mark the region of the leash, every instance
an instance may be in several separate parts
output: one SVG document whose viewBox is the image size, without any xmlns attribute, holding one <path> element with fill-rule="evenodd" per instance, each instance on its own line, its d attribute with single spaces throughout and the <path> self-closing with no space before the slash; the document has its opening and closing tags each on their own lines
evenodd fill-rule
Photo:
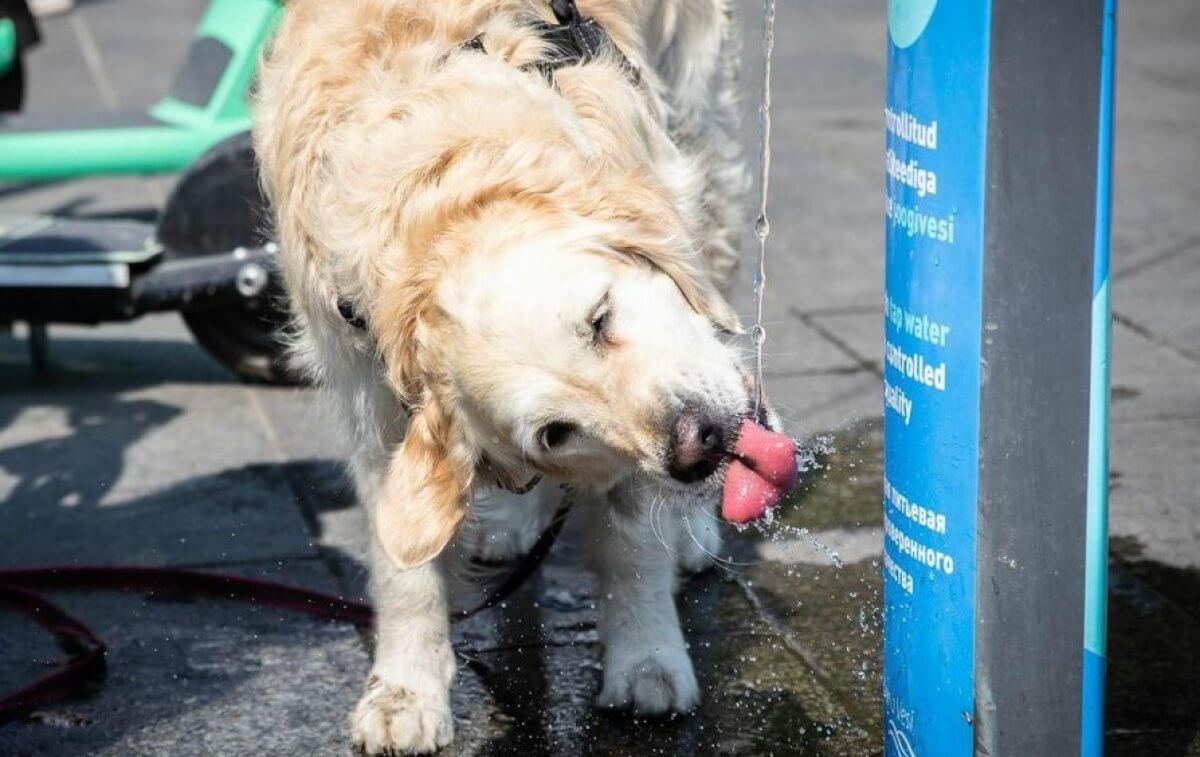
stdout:
<svg viewBox="0 0 1200 757">
<path fill-rule="evenodd" d="M 47 674 L 0 697 L 0 723 L 35 706 L 42 706 L 80 694 L 90 682 L 104 673 L 107 648 L 103 640 L 84 623 L 38 593 L 48 591 L 89 591 L 102 590 L 156 592 L 171 596 L 229 599 L 362 627 L 371 626 L 375 615 L 370 605 L 330 594 L 274 581 L 190 569 L 131 566 L 56 566 L 41 568 L 0 569 L 0 609 L 21 614 L 55 637 L 69 657 Z M 570 510 L 570 501 L 562 505 L 511 574 L 477 606 L 451 614 L 451 622 L 457 623 L 497 605 L 518 590 L 544 560 L 562 530 Z"/>
</svg>

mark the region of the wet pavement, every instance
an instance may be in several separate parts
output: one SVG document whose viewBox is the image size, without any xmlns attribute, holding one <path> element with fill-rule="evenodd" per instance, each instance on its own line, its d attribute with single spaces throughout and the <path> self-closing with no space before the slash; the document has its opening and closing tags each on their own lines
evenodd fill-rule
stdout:
<svg viewBox="0 0 1200 757">
<path fill-rule="evenodd" d="M 454 629 L 459 671 L 453 703 L 459 736 L 450 754 L 633 754 L 859 755 L 880 753 L 879 651 L 881 526 L 880 398 L 882 3 L 877 0 L 807 0 L 781 4 L 776 65 L 776 138 L 767 346 L 768 388 L 792 431 L 823 450 L 814 469 L 771 526 L 733 534 L 726 563 L 687 582 L 678 602 L 704 694 L 702 708 L 691 716 L 649 722 L 592 708 L 600 678 L 592 578 L 579 562 L 586 535 L 571 524 L 544 566 L 516 596 Z M 238 385 L 195 345 L 176 316 L 165 315 L 98 329 L 53 327 L 49 374 L 30 372 L 21 333 L 0 340 L 0 566 L 106 563 L 200 567 L 276 579 L 359 598 L 364 585 L 365 524 L 340 472 L 341 450 L 308 390 Z M 1189 0 L 1149 0 L 1122 4 L 1114 261 L 1113 473 L 1108 747 L 1116 755 L 1200 755 L 1200 308 L 1199 140 L 1200 8 Z M 106 674 L 84 696 L 0 725 L 0 754 L 343 754 L 348 744 L 348 716 L 369 665 L 369 639 L 353 627 L 233 603 L 166 596 L 62 593 L 54 598 L 94 627 L 110 646 Z M 166 88 L 203 1 L 95 0 L 46 25 L 47 44 L 31 57 L 31 112 L 135 107 L 150 102 Z M 152 215 L 171 183 L 168 176 L 0 186 L 0 212 Z M 19 618 L 0 612 L 0 691 L 45 671 L 63 652 Z M 741 14 L 748 72 L 758 67 L 756 3 Z M 752 155 L 756 76 L 747 76 L 744 141 Z M 750 265 L 734 299 L 748 313 Z"/>
</svg>

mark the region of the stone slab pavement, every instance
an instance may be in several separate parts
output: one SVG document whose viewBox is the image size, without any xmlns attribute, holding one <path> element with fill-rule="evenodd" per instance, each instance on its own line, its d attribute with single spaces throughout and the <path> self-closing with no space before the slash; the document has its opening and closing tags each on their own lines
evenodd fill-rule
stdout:
<svg viewBox="0 0 1200 757">
<path fill-rule="evenodd" d="M 692 717 L 653 723 L 599 714 L 589 706 L 600 677 L 591 579 L 575 560 L 582 536 L 570 528 L 542 571 L 512 601 L 455 629 L 460 668 L 455 701 L 459 754 L 870 754 L 879 752 L 880 357 L 881 353 L 883 5 L 879 0 L 798 0 L 779 5 L 767 358 L 769 389 L 795 434 L 829 437 L 830 456 L 787 507 L 772 536 L 739 536 L 726 568 L 689 582 L 679 601 L 705 693 L 705 705 Z M 174 315 L 97 328 L 53 327 L 49 374 L 30 372 L 21 329 L 0 341 L 0 565 L 119 563 L 207 567 L 361 596 L 365 524 L 339 469 L 341 450 L 307 389 L 246 386 L 235 382 L 197 347 Z M 1200 754 L 1200 235 L 1200 7 L 1190 0 L 1144 0 L 1121 4 L 1114 244 L 1111 678 L 1107 741 L 1112 754 Z M 347 751 L 347 716 L 369 664 L 369 640 L 355 629 L 230 603 L 142 595 L 68 594 L 55 596 L 110 643 L 106 674 L 85 696 L 0 725 L 0 754 L 339 754 Z M 203 0 L 80 0 L 74 13 L 44 23 L 46 43 L 29 57 L 30 112 L 142 108 L 167 88 Z M 171 177 L 0 185 L 0 212 L 153 215 L 171 185 Z M 62 652 L 15 617 L 0 613 L 0 691 L 45 670 Z M 745 50 L 743 143 L 754 155 L 761 19 L 756 2 L 745 2 L 740 17 Z M 749 264 L 734 299 L 749 313 Z M 810 535 L 841 554 L 842 569 L 809 542 Z"/>
</svg>

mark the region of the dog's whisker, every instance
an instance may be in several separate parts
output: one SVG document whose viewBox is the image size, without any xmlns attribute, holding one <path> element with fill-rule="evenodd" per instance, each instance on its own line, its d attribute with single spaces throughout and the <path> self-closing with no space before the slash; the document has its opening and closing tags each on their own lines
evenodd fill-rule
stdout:
<svg viewBox="0 0 1200 757">
<path fill-rule="evenodd" d="M 661 521 L 659 519 L 662 510 L 666 505 L 666 500 L 663 496 L 651 501 L 650 522 L 651 529 L 657 539 L 669 553 L 675 554 L 676 550 L 667 544 L 665 540 L 665 535 L 662 531 Z M 655 527 L 656 521 L 658 522 L 658 528 Z"/>
<path fill-rule="evenodd" d="M 643 485 L 632 488 L 633 493 L 640 494 L 645 492 L 653 488 L 658 488 L 656 484 L 648 483 Z"/>
<path fill-rule="evenodd" d="M 744 566 L 749 566 L 755 563 L 738 562 L 729 558 L 724 558 L 714 553 L 708 549 L 698 540 L 690 523 L 690 519 L 685 512 L 684 520 L 689 536 L 699 549 L 707 556 L 714 561 L 717 566 L 731 573 L 740 575 L 741 572 L 732 567 L 733 565 Z"/>
<path fill-rule="evenodd" d="M 723 522 L 715 515 L 704 508 L 700 508 L 697 510 L 695 510 L 719 525 Z"/>
<path fill-rule="evenodd" d="M 691 511 L 701 513 L 719 526 L 723 524 L 723 521 L 715 515 L 702 508 Z M 731 558 L 716 558 L 730 564 L 734 564 L 747 566 L 756 564 L 758 563 L 736 561 Z M 684 517 L 690 532 L 691 528 L 690 520 L 686 513 Z M 706 550 L 705 554 L 712 554 Z M 695 539 L 694 533 L 691 538 Z M 702 545 L 698 545 L 703 549 Z"/>
</svg>

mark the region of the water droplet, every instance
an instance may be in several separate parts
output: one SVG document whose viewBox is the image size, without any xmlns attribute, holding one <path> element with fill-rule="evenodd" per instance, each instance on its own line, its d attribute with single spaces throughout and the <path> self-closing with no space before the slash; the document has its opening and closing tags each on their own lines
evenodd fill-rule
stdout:
<svg viewBox="0 0 1200 757">
<path fill-rule="evenodd" d="M 764 213 L 760 213 L 756 218 L 754 222 L 754 233 L 757 239 L 764 242 L 770 233 L 770 227 L 769 220 Z"/>
</svg>

